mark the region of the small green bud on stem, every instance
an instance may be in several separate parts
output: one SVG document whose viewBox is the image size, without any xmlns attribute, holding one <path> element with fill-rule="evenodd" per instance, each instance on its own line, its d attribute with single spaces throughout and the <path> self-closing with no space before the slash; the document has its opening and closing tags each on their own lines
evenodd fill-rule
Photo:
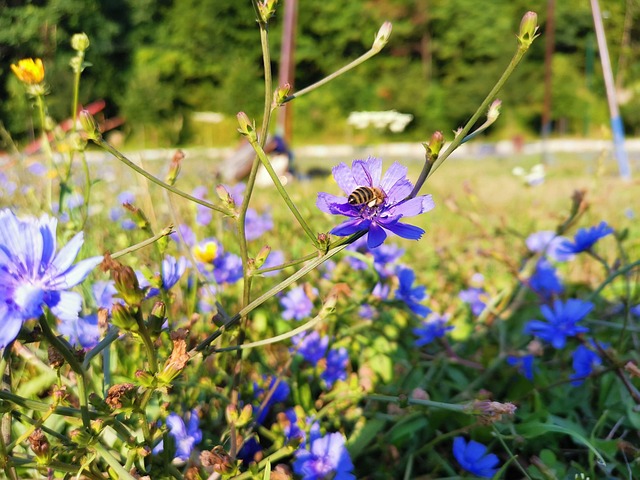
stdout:
<svg viewBox="0 0 640 480">
<path fill-rule="evenodd" d="M 82 52 L 86 51 L 90 47 L 90 42 L 88 36 L 84 33 L 79 33 L 73 35 L 71 39 L 71 45 L 73 49 L 77 51 Z"/>
<path fill-rule="evenodd" d="M 95 119 L 88 110 L 82 110 L 79 115 L 79 119 L 82 127 L 86 134 L 88 139 L 93 141 L 97 141 L 101 139 L 102 135 L 98 124 Z"/>
<path fill-rule="evenodd" d="M 385 21 L 379 30 L 372 45 L 371 50 L 377 52 L 381 51 L 384 46 L 388 43 L 392 29 L 392 25 L 390 21 Z"/>
<path fill-rule="evenodd" d="M 525 50 L 529 48 L 535 38 L 540 35 L 536 33 L 538 29 L 537 20 L 537 14 L 532 11 L 528 11 L 523 17 L 520 24 L 519 34 L 517 36 L 518 41 L 520 48 Z"/>
</svg>

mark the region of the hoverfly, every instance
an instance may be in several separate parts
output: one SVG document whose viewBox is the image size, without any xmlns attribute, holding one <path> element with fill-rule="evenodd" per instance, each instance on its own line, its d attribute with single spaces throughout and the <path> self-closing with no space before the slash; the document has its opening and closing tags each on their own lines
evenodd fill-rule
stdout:
<svg viewBox="0 0 640 480">
<path fill-rule="evenodd" d="M 348 202 L 350 205 L 357 206 L 366 204 L 368 207 L 372 208 L 383 203 L 386 197 L 386 195 L 381 188 L 362 186 L 355 189 L 348 197 Z"/>
</svg>

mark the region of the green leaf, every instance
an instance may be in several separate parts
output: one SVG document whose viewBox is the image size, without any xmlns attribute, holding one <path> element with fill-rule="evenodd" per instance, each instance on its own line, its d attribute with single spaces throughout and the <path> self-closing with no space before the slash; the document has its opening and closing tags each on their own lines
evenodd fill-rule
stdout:
<svg viewBox="0 0 640 480">
<path fill-rule="evenodd" d="M 373 418 L 375 419 L 368 420 L 363 427 L 349 438 L 348 449 L 352 459 L 354 459 L 360 455 L 366 447 L 372 443 L 375 439 L 377 434 L 383 429 L 387 422 L 383 419 Z"/>
</svg>

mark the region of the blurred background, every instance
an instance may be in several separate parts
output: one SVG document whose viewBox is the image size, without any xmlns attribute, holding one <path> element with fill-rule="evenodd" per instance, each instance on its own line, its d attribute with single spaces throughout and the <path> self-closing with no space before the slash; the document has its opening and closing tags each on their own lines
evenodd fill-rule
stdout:
<svg viewBox="0 0 640 480">
<path fill-rule="evenodd" d="M 466 121 L 505 69 L 516 47 L 515 35 L 521 16 L 528 10 L 537 11 L 542 34 L 499 96 L 503 102 L 503 116 L 487 135 L 489 140 L 526 141 L 539 138 L 546 110 L 551 137 L 610 139 L 609 113 L 589 2 L 582 0 L 352 0 L 298 0 L 294 58 L 294 89 L 311 85 L 369 49 L 379 26 L 386 20 L 393 22 L 392 38 L 381 54 L 324 87 L 293 102 L 290 138 L 292 145 L 425 141 L 433 130 L 451 131 Z M 93 65 L 83 72 L 80 102 L 106 101 L 101 116 L 120 119 L 118 130 L 129 148 L 183 145 L 217 147 L 237 144 L 235 113 L 242 110 L 260 119 L 263 99 L 262 61 L 259 35 L 250 1 L 229 0 L 52 0 L 48 1 L 0 1 L 0 119 L 14 141 L 25 145 L 34 135 L 31 104 L 9 66 L 24 57 L 42 57 L 46 67 L 46 80 L 52 93 L 47 98 L 49 113 L 57 122 L 68 118 L 72 83 L 70 35 L 84 31 L 92 42 L 85 59 Z M 640 50 L 637 18 L 640 11 L 639 0 L 600 0 L 624 127 L 628 135 L 637 135 L 640 129 Z M 351 117 L 352 112 L 393 110 L 411 116 L 401 132 L 385 128 L 361 128 Z M 274 79 L 277 84 L 282 35 L 283 1 L 272 23 L 270 33 Z M 545 28 L 552 17 L 552 43 L 546 42 Z M 552 71 L 551 80 L 545 88 L 545 69 Z"/>
</svg>

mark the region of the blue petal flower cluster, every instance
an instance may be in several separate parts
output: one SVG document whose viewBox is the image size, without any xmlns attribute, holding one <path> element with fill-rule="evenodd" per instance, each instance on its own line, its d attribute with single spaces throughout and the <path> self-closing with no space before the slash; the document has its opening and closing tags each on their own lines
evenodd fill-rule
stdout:
<svg viewBox="0 0 640 480">
<path fill-rule="evenodd" d="M 590 375 L 595 367 L 602 364 L 602 360 L 595 350 L 594 352 L 595 346 L 592 341 L 592 349 L 584 345 L 579 345 L 573 353 L 573 358 L 572 365 L 575 373 L 570 376 L 574 380 L 571 382 L 573 386 L 579 386 L 584 382 L 584 378 Z"/>
<path fill-rule="evenodd" d="M 416 347 L 421 347 L 433 342 L 436 339 L 445 336 L 448 331 L 453 330 L 453 326 L 447 324 L 449 320 L 448 315 L 441 315 L 434 313 L 422 322 L 420 326 L 413 329 L 413 333 L 418 337 L 415 341 Z"/>
<path fill-rule="evenodd" d="M 576 234 L 573 242 L 567 240 L 561 244 L 560 251 L 567 254 L 575 254 L 591 250 L 592 247 L 601 239 L 613 233 L 613 229 L 603 220 L 599 225 L 587 229 L 585 228 L 580 228 Z"/>
<path fill-rule="evenodd" d="M 404 267 L 399 267 L 396 272 L 399 282 L 399 286 L 395 293 L 395 298 L 403 302 L 417 315 L 421 317 L 426 317 L 431 311 L 429 308 L 419 303 L 427 297 L 425 286 L 413 286 L 415 279 L 415 274 L 412 269 Z"/>
<path fill-rule="evenodd" d="M 199 418 L 197 409 L 193 409 L 190 414 L 190 417 L 186 426 L 184 421 L 179 415 L 172 413 L 166 418 L 166 423 L 169 428 L 169 433 L 173 438 L 175 442 L 175 457 L 183 461 L 188 460 L 194 448 L 202 439 L 202 432 L 199 426 Z M 164 444 L 162 440 L 153 450 L 154 455 L 162 452 L 164 448 Z"/>
<path fill-rule="evenodd" d="M 569 299 L 564 303 L 560 300 L 553 301 L 553 309 L 546 305 L 541 305 L 541 312 L 547 321 L 531 320 L 525 325 L 524 333 L 535 335 L 548 342 L 556 349 L 561 349 L 565 347 L 567 338 L 578 334 L 587 332 L 589 328 L 577 325 L 594 307 L 593 303 L 584 301 L 577 299 Z"/>
<path fill-rule="evenodd" d="M 57 220 L 44 214 L 39 220 L 33 217 L 19 219 L 8 209 L 0 210 L 0 322 L 0 348 L 4 347 L 16 338 L 24 321 L 41 316 L 45 305 L 61 320 L 75 321 L 81 308 L 82 298 L 79 294 L 68 290 L 82 282 L 93 269 L 102 261 L 102 257 L 93 257 L 73 264 L 83 243 L 83 232 L 77 233 L 58 253 L 56 237 Z"/>
<path fill-rule="evenodd" d="M 497 471 L 497 467 L 499 460 L 495 454 L 487 453 L 487 447 L 481 443 L 471 440 L 467 443 L 463 437 L 455 437 L 453 445 L 453 452 L 454 456 L 463 469 L 479 477 L 486 478 L 490 478 L 494 476 Z"/>
<path fill-rule="evenodd" d="M 401 219 L 430 211 L 435 205 L 430 194 L 407 199 L 413 188 L 412 183 L 406 178 L 407 168 L 395 162 L 382 177 L 382 159 L 370 157 L 365 160 L 355 160 L 350 169 L 344 162 L 336 166 L 332 170 L 335 181 L 347 196 L 342 197 L 323 192 L 319 192 L 316 205 L 322 212 L 349 217 L 346 221 L 334 228 L 330 233 L 340 236 L 346 236 L 363 231 L 368 232 L 367 244 L 370 249 L 376 248 L 386 240 L 388 231 L 404 238 L 418 240 L 424 233 L 423 229 L 400 222 Z M 348 196 L 361 187 L 380 190 L 383 198 L 380 203 L 373 204 L 367 203 L 356 205 L 349 203 Z"/>
<path fill-rule="evenodd" d="M 293 466 L 294 472 L 306 480 L 323 480 L 330 477 L 334 480 L 348 480 L 355 479 L 355 476 L 351 473 L 354 467 L 347 450 L 345 446 L 345 439 L 341 433 L 331 433 L 324 436 L 320 436 L 319 429 L 313 427 L 310 433 L 309 449 L 300 447 L 295 454 L 296 459 Z M 330 473 L 334 476 L 329 477 Z"/>
<path fill-rule="evenodd" d="M 280 302 L 284 310 L 282 314 L 282 317 L 287 320 L 295 319 L 296 320 L 301 320 L 307 317 L 311 314 L 314 305 L 307 295 L 303 286 L 299 286 L 290 290 L 289 293 L 281 298 Z"/>
</svg>

